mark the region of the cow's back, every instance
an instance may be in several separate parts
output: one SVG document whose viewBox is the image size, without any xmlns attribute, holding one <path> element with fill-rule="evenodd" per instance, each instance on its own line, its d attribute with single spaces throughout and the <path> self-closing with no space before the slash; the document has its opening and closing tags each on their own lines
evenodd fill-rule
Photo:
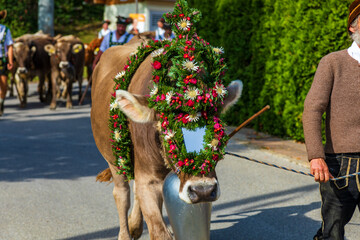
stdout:
<svg viewBox="0 0 360 240">
<path fill-rule="evenodd" d="M 110 131 L 108 127 L 109 117 L 109 109 L 111 94 L 115 93 L 113 89 L 115 84 L 113 80 L 117 73 L 121 72 L 126 64 L 131 53 L 133 53 L 144 40 L 134 37 L 135 39 L 127 44 L 120 46 L 112 47 L 108 49 L 103 53 L 99 62 L 95 68 L 92 77 L 93 81 L 91 94 L 92 99 L 91 120 L 93 135 L 97 146 L 104 158 L 108 161 L 114 159 L 109 138 L 110 138 Z M 136 72 L 132 80 L 128 90 L 133 93 L 140 94 L 149 94 L 149 90 L 148 86 L 151 79 L 152 69 L 150 62 L 150 56 L 148 59 L 142 63 Z"/>
</svg>

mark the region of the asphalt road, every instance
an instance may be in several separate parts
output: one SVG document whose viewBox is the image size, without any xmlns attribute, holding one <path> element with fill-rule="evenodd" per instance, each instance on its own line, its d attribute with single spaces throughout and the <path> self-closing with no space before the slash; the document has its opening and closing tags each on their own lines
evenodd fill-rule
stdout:
<svg viewBox="0 0 360 240">
<path fill-rule="evenodd" d="M 95 182 L 95 175 L 107 167 L 96 147 L 92 135 L 90 123 L 90 101 L 88 97 L 82 106 L 77 106 L 76 100 L 73 109 L 67 110 L 63 99 L 55 111 L 48 110 L 48 105 L 41 104 L 36 93 L 36 85 L 31 83 L 29 103 L 27 109 L 19 109 L 17 98 L 8 98 L 5 103 L 5 115 L 0 118 L 0 240 L 73 240 L 116 239 L 119 230 L 117 213 L 112 194 L 112 185 L 102 184 Z M 211 223 L 211 240 L 231 239 L 238 240 L 285 239 L 298 240 L 311 239 L 320 225 L 320 199 L 317 185 L 312 178 L 232 157 L 228 156 L 218 164 L 217 170 L 222 196 L 213 205 Z M 241 155 L 307 172 L 306 168 L 291 161 L 286 157 L 275 154 L 250 144 L 241 130 L 230 142 L 227 150 Z M 360 235 L 360 213 L 357 211 L 346 229 L 347 240 L 358 240 Z M 148 231 L 145 229 L 141 239 L 149 239 Z M 164 209 L 165 218 L 167 222 L 166 212 Z"/>
</svg>

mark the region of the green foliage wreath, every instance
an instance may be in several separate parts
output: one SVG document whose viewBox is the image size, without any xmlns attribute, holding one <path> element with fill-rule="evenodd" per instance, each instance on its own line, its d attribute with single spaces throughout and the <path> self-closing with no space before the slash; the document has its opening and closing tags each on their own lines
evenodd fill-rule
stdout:
<svg viewBox="0 0 360 240">
<path fill-rule="evenodd" d="M 167 154 L 167 158 L 171 160 L 169 164 L 176 172 L 184 172 L 192 175 L 207 174 L 215 168 L 217 161 L 223 158 L 225 145 L 228 139 L 224 130 L 224 125 L 219 117 L 219 111 L 228 92 L 223 84 L 223 77 L 227 68 L 224 60 L 221 56 L 223 49 L 210 46 L 210 44 L 197 36 L 193 24 L 200 20 L 201 16 L 199 11 L 189 8 L 185 0 L 178 0 L 172 13 L 164 14 L 165 20 L 172 25 L 177 37 L 171 41 L 152 41 L 138 48 L 136 53 L 131 56 L 124 68 L 114 79 L 115 83 L 114 91 L 127 88 L 136 70 L 150 53 L 152 57 L 153 75 L 152 79 L 153 83 L 149 99 L 149 107 L 154 109 L 159 115 L 161 129 L 160 134 Z M 119 170 L 118 174 L 125 174 L 128 180 L 134 178 L 131 152 L 132 145 L 125 115 L 119 110 L 116 98 L 116 93 L 111 97 L 109 127 L 111 131 L 111 137 L 113 152 L 116 158 L 115 164 Z M 205 128 L 204 144 L 203 149 L 199 153 L 193 152 L 187 152 L 183 139 L 182 129 L 193 130 L 197 128 Z"/>
</svg>

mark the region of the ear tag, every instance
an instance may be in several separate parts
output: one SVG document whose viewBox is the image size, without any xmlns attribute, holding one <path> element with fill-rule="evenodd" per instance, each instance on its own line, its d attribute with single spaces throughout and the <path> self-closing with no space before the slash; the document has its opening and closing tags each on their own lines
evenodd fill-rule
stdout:
<svg viewBox="0 0 360 240">
<path fill-rule="evenodd" d="M 203 128 L 198 128 L 194 130 L 194 131 L 183 128 L 182 129 L 183 137 L 185 145 L 187 152 L 193 152 L 200 153 L 201 149 L 202 151 L 204 147 L 204 134 L 205 136 L 206 127 L 201 127 Z"/>
</svg>

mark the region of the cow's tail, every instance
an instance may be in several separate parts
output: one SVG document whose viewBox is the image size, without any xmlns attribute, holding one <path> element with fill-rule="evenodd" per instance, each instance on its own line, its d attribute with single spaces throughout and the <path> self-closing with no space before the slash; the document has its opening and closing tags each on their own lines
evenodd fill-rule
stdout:
<svg viewBox="0 0 360 240">
<path fill-rule="evenodd" d="M 112 174 L 110 170 L 110 168 L 108 168 L 104 170 L 97 175 L 96 180 L 96 181 L 103 182 L 112 182 Z"/>
</svg>

